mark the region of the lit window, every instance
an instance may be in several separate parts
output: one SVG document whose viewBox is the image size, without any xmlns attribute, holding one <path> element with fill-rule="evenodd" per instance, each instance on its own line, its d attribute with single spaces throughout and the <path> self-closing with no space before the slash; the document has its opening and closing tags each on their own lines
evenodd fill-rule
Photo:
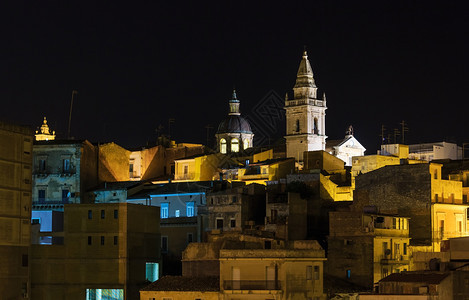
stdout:
<svg viewBox="0 0 469 300">
<path fill-rule="evenodd" d="M 222 138 L 220 141 L 220 152 L 224 154 L 228 151 L 227 150 L 226 140 Z"/>
<path fill-rule="evenodd" d="M 65 173 L 69 173 L 70 171 L 70 159 L 63 159 L 63 172 Z"/>
<path fill-rule="evenodd" d="M 151 282 L 158 280 L 159 269 L 159 265 L 158 263 L 150 262 L 146 262 L 146 279 Z"/>
<path fill-rule="evenodd" d="M 161 217 L 162 219 L 170 217 L 169 216 L 169 203 L 161 203 Z"/>
<path fill-rule="evenodd" d="M 235 138 L 234 137 L 231 141 L 231 152 L 239 152 L 239 140 Z"/>
<path fill-rule="evenodd" d="M 249 140 L 248 139 L 244 139 L 243 145 L 243 149 L 245 149 L 249 148 Z"/>
<path fill-rule="evenodd" d="M 189 217 L 193 217 L 195 214 L 195 202 L 191 201 L 193 202 L 186 202 L 186 216 Z"/>
<path fill-rule="evenodd" d="M 64 203 L 68 203 L 69 197 L 70 197 L 70 193 L 68 189 L 63 189 L 62 192 L 62 202 Z"/>
<path fill-rule="evenodd" d="M 175 213 L 175 217 L 180 217 L 180 210 L 176 210 Z"/>
</svg>

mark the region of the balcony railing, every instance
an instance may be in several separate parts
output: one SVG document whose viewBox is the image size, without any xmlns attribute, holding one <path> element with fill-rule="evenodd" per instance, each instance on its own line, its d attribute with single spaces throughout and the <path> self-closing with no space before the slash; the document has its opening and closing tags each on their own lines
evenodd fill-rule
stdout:
<svg viewBox="0 0 469 300">
<path fill-rule="evenodd" d="M 225 290 L 279 290 L 281 289 L 279 280 L 225 280 L 223 286 Z"/>
</svg>

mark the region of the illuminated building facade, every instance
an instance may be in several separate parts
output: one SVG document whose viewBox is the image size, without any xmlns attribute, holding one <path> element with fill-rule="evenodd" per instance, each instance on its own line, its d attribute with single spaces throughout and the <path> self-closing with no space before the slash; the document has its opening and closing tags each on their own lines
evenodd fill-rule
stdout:
<svg viewBox="0 0 469 300">
<path fill-rule="evenodd" d="M 27 127 L 13 125 L 0 122 L 0 299 L 30 299 L 30 265 L 31 199 L 31 178 L 33 133 L 31 129 Z"/>
<path fill-rule="evenodd" d="M 63 236 L 62 243 L 49 245 L 33 245 L 31 267 L 32 299 L 54 299 L 87 300 L 110 299 L 115 300 L 138 299 L 139 290 L 148 281 L 153 282 L 159 278 L 160 249 L 159 214 L 159 208 L 123 203 L 113 204 L 73 204 L 65 205 L 64 214 L 64 231 L 50 233 L 56 236 Z"/>
<path fill-rule="evenodd" d="M 289 99 L 287 94 L 285 101 L 286 119 L 286 137 L 287 157 L 295 157 L 295 161 L 303 162 L 303 152 L 307 151 L 324 150 L 326 146 L 325 123 L 326 98 L 318 99 L 317 94 L 317 87 L 314 80 L 312 69 L 305 50 L 297 74 L 296 84 L 293 89 L 294 93 L 293 99 Z"/>
<path fill-rule="evenodd" d="M 35 135 L 35 140 L 38 141 L 46 141 L 55 140 L 56 134 L 55 136 L 55 131 L 50 132 L 50 129 L 48 125 L 47 124 L 47 120 L 45 116 L 43 122 L 39 130 L 36 130 Z"/>
<path fill-rule="evenodd" d="M 254 135 L 251 129 L 249 122 L 241 116 L 239 108 L 240 102 L 237 98 L 236 91 L 233 90 L 232 98 L 229 102 L 230 111 L 227 118 L 220 123 L 216 135 L 217 146 L 218 152 L 223 154 L 240 152 L 253 146 L 253 139 Z"/>
</svg>

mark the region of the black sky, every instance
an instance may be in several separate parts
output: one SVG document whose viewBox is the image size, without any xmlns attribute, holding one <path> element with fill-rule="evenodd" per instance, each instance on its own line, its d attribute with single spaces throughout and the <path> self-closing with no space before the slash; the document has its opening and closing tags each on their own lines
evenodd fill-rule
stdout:
<svg viewBox="0 0 469 300">
<path fill-rule="evenodd" d="M 228 110 L 227 103 L 234 85 L 237 89 L 243 115 L 251 116 L 256 105 L 273 92 L 283 97 L 293 87 L 303 48 L 306 44 L 320 94 L 326 91 L 328 104 L 325 133 L 332 139 L 342 138 L 348 125 L 353 124 L 356 138 L 372 153 L 378 148 L 382 123 L 391 131 L 404 119 L 409 128 L 407 141 L 412 143 L 442 141 L 469 142 L 467 132 L 467 102 L 469 75 L 469 8 L 460 1 L 306 1 L 277 5 L 272 2 L 258 3 L 236 1 L 204 2 L 158 1 L 120 1 L 91 3 L 80 1 L 13 1 L 0 7 L 1 36 L 0 59 L 1 65 L 0 96 L 3 106 L 0 119 L 39 127 L 45 115 L 59 137 L 66 137 L 71 94 L 73 89 L 79 90 L 73 108 L 71 131 L 74 138 L 100 142 L 113 141 L 125 147 L 143 146 L 155 139 L 155 130 L 161 124 L 167 132 L 168 118 L 175 118 L 170 134 L 179 142 L 206 142 L 206 125 L 211 124 L 211 137 Z M 278 122 L 273 138 L 284 134 L 284 123 Z"/>
</svg>

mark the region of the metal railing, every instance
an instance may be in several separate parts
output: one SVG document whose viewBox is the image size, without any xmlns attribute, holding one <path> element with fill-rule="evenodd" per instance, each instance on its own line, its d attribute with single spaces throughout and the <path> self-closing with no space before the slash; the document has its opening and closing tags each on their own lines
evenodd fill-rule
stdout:
<svg viewBox="0 0 469 300">
<path fill-rule="evenodd" d="M 277 290 L 281 289 L 279 280 L 224 280 L 224 282 L 223 286 L 225 290 Z"/>
</svg>

